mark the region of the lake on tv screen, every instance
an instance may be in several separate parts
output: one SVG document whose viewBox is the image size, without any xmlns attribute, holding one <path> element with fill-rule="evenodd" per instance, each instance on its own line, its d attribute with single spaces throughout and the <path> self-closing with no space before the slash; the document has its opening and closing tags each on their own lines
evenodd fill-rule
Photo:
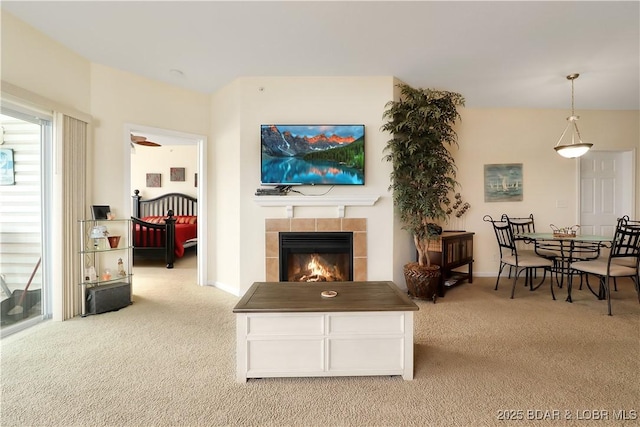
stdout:
<svg viewBox="0 0 640 427">
<path fill-rule="evenodd" d="M 297 158 L 289 157 L 287 158 L 271 158 L 262 162 L 262 177 L 261 181 L 264 183 L 281 183 L 285 184 L 289 183 L 294 184 L 298 183 L 307 184 L 354 184 L 359 185 L 364 183 L 364 176 L 363 171 L 334 162 L 323 160 L 305 160 Z"/>
</svg>

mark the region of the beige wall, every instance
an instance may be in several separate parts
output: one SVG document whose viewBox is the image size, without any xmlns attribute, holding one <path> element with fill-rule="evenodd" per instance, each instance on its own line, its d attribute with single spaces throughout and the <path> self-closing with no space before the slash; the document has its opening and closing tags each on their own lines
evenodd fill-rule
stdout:
<svg viewBox="0 0 640 427">
<path fill-rule="evenodd" d="M 393 77 L 256 77 L 238 79 L 222 92 L 214 96 L 213 115 L 224 114 L 228 119 L 213 118 L 212 137 L 216 147 L 214 157 L 217 161 L 216 171 L 218 203 L 216 225 L 218 232 L 216 257 L 218 286 L 243 292 L 254 282 L 265 279 L 265 251 L 264 230 L 265 218 L 286 218 L 285 207 L 259 207 L 254 200 L 254 192 L 260 185 L 260 125 L 272 123 L 328 124 L 341 123 L 365 123 L 366 155 L 365 165 L 366 183 L 363 187 L 337 186 L 331 191 L 332 195 L 374 194 L 381 197 L 374 207 L 346 207 L 346 216 L 353 218 L 368 218 L 369 242 L 368 276 L 370 280 L 392 280 L 397 266 L 393 260 L 394 249 L 393 210 L 391 198 L 387 191 L 390 166 L 382 160 L 386 137 L 379 131 L 384 104 L 393 97 Z M 293 209 L 296 218 L 337 218 L 337 207 L 305 207 Z M 316 194 L 326 191 L 328 187 L 300 187 L 300 191 Z M 231 176 L 238 176 L 238 183 Z"/>
<path fill-rule="evenodd" d="M 209 282 L 238 295 L 242 260 L 240 236 L 241 232 L 241 177 L 246 169 L 241 163 L 241 154 L 243 150 L 241 137 L 242 107 L 240 96 L 242 86 L 240 81 L 236 81 L 220 90 L 212 96 L 212 104 L 210 141 L 212 148 L 208 153 L 208 163 L 211 167 L 208 206 L 210 212 L 215 213 L 214 222 L 209 228 L 208 250 L 211 258 L 209 265 Z"/>
<path fill-rule="evenodd" d="M 89 169 L 95 177 L 93 187 L 93 202 L 107 204 L 116 210 L 116 215 L 128 216 L 130 212 L 131 200 L 129 180 L 130 144 L 125 129 L 126 123 L 194 134 L 207 135 L 209 130 L 210 100 L 209 96 L 171 86 L 98 64 L 91 64 L 91 113 L 95 119 L 93 161 Z M 163 175 L 163 183 L 168 182 L 168 170 Z M 186 175 L 192 185 L 193 176 Z"/>
<path fill-rule="evenodd" d="M 2 80 L 54 101 L 59 104 L 87 113 L 90 109 L 90 62 L 83 58 L 3 10 L 1 14 L 1 74 Z"/>
<path fill-rule="evenodd" d="M 197 189 L 194 184 L 194 175 L 197 171 L 197 159 L 198 155 L 197 144 L 188 145 L 163 145 L 159 147 L 152 147 L 136 145 L 135 152 L 131 156 L 131 178 L 130 195 L 136 189 L 140 190 L 140 195 L 147 199 L 151 199 L 170 192 L 177 192 L 197 197 Z M 146 173 L 161 173 L 161 187 L 146 187 Z M 170 181 L 170 170 L 173 166 L 185 168 L 185 181 Z"/>
</svg>

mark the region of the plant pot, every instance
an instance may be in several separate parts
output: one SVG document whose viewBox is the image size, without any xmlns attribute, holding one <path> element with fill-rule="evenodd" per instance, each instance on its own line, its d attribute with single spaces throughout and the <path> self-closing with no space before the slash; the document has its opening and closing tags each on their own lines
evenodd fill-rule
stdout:
<svg viewBox="0 0 640 427">
<path fill-rule="evenodd" d="M 121 236 L 108 236 L 108 241 L 111 248 L 117 248 L 120 240 Z"/>
<path fill-rule="evenodd" d="M 404 274 L 409 296 L 416 299 L 431 300 L 436 303 L 438 286 L 441 279 L 441 270 L 439 265 L 432 265 L 431 267 L 421 266 L 416 262 L 405 264 L 404 269 Z"/>
</svg>

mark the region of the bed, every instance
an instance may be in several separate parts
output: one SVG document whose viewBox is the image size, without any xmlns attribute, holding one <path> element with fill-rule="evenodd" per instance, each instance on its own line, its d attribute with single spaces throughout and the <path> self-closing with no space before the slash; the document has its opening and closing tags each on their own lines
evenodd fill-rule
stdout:
<svg viewBox="0 0 640 427">
<path fill-rule="evenodd" d="M 144 201 L 138 189 L 133 194 L 132 228 L 133 264 L 138 259 L 161 259 L 165 261 L 167 269 L 173 268 L 175 260 L 183 256 L 186 249 L 197 246 L 197 199 L 189 195 L 178 193 L 170 193 Z"/>
</svg>

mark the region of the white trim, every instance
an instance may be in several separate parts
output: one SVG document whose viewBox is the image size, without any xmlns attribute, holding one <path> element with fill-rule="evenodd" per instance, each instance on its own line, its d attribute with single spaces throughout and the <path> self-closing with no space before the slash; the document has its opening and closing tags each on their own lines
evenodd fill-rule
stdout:
<svg viewBox="0 0 640 427">
<path fill-rule="evenodd" d="M 380 197 L 376 195 L 351 195 L 341 196 L 258 196 L 254 197 L 254 202 L 260 206 L 266 207 L 281 206 L 369 206 L 373 206 Z"/>
<path fill-rule="evenodd" d="M 66 106 L 30 91 L 2 80 L 1 83 L 2 101 L 14 103 L 35 111 L 49 111 L 49 115 L 51 111 L 61 112 L 66 115 L 80 120 L 88 124 L 92 123 L 92 116 L 76 109 Z"/>
<path fill-rule="evenodd" d="M 207 283 L 208 286 L 211 286 L 238 297 L 240 297 L 241 296 L 239 288 L 220 282 L 217 281 L 212 284 L 213 283 Z"/>
<path fill-rule="evenodd" d="M 373 206 L 379 198 L 379 196 L 373 195 L 357 195 L 315 196 L 295 196 L 285 195 L 283 196 L 258 196 L 254 197 L 254 202 L 260 206 L 265 207 L 286 207 L 286 218 L 294 218 L 294 207 L 299 206 L 312 206 L 337 207 L 337 218 L 345 218 L 345 206 Z"/>
</svg>

